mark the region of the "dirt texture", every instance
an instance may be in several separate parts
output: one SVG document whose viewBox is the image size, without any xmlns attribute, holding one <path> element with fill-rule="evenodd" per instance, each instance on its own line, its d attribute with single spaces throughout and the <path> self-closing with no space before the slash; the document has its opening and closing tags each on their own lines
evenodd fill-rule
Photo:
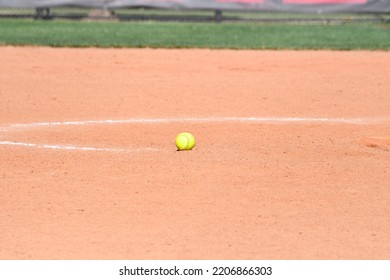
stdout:
<svg viewBox="0 0 390 280">
<path fill-rule="evenodd" d="M 390 52 L 344 51 L 236 51 L 230 50 L 76 49 L 33 47 L 0 47 L 0 259 L 390 259 Z M 182 131 L 189 131 L 196 137 L 196 147 L 191 151 L 177 152 L 175 146 L 175 136 Z"/>
</svg>

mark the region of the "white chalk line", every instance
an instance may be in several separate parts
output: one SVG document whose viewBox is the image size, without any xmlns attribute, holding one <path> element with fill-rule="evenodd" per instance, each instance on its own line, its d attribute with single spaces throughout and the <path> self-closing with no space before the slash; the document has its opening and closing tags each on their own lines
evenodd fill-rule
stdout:
<svg viewBox="0 0 390 280">
<path fill-rule="evenodd" d="M 5 141 L 0 141 L 0 145 L 13 146 L 26 147 L 33 148 L 48 149 L 57 150 L 78 151 L 82 151 L 105 152 L 118 152 L 122 153 L 143 152 L 152 152 L 159 151 L 159 149 L 155 148 L 146 147 L 140 148 L 109 148 L 87 147 L 81 146 L 61 145 L 41 144 L 27 143 L 23 142 Z"/>
<path fill-rule="evenodd" d="M 98 125 L 121 124 L 152 124 L 189 123 L 217 123 L 215 122 L 235 123 L 274 124 L 340 124 L 363 125 L 377 124 L 381 123 L 390 122 L 390 117 L 384 118 L 321 118 L 299 117 L 203 117 L 185 117 L 181 118 L 134 118 L 118 120 L 96 120 L 74 121 L 52 122 L 45 122 L 25 123 L 13 124 L 2 128 L 2 131 L 11 131 L 18 128 L 23 129 L 42 127 L 67 126 Z"/>
<path fill-rule="evenodd" d="M 390 122 L 390 117 L 378 118 L 321 118 L 299 117 L 183 117 L 181 118 L 134 118 L 118 120 L 96 120 L 74 121 L 52 122 L 43 122 L 25 123 L 11 124 L 7 126 L 0 127 L 0 132 L 14 132 L 20 130 L 34 129 L 47 127 L 68 126 L 102 125 L 123 124 L 162 124 L 185 123 L 236 123 L 259 124 L 274 124 L 278 125 L 289 124 L 298 124 L 302 125 L 317 124 L 330 124 L 367 125 L 385 123 Z M 63 145 L 40 144 L 11 141 L 0 141 L 0 145 L 25 147 L 32 148 L 73 151 L 130 152 L 147 152 L 159 151 L 159 149 L 147 147 L 139 148 L 112 148 L 90 147 Z"/>
</svg>

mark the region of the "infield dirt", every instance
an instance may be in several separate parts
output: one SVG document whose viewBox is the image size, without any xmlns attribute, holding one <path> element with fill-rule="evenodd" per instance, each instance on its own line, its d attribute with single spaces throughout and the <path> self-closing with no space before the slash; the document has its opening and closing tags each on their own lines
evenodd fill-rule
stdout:
<svg viewBox="0 0 390 280">
<path fill-rule="evenodd" d="M 0 172 L 0 259 L 390 259 L 390 253 L 390 66 L 390 52 L 347 51 L 241 51 L 221 50 L 83 49 L 20 47 L 1 47 L 0 80 Z M 362 124 L 319 122 L 254 123 L 242 122 L 212 122 L 211 117 L 361 118 L 369 121 Z M 38 126 L 33 123 L 96 120 L 133 119 L 171 118 L 179 121 L 103 124 L 56 125 Z M 198 142 L 193 151 L 177 152 L 174 141 L 180 131 L 191 131 Z M 97 150 L 70 150 L 45 148 L 41 145 L 91 147 Z M 203 122 L 180 122 L 181 118 L 202 117 Z M 99 148 L 123 149 L 123 151 L 98 151 Z M 37 145 L 16 146 L 8 142 Z M 17 129 L 13 124 L 31 124 Z"/>
</svg>

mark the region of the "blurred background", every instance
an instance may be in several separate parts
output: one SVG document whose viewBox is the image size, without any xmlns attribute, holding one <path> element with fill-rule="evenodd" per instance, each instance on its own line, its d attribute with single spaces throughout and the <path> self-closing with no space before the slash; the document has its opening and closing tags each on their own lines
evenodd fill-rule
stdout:
<svg viewBox="0 0 390 280">
<path fill-rule="evenodd" d="M 133 21 L 144 21 L 153 20 L 157 21 L 216 22 L 233 21 L 246 22 L 304 22 L 337 23 L 360 22 L 390 22 L 390 0 L 0 0 L 0 18 L 32 18 L 42 20 L 64 19 L 81 20 Z"/>
</svg>

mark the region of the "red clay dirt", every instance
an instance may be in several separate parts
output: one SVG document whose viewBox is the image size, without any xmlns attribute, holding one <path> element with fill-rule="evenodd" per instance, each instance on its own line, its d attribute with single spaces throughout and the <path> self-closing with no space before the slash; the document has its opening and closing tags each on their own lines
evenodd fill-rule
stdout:
<svg viewBox="0 0 390 280">
<path fill-rule="evenodd" d="M 221 50 L 95 49 L 80 49 L 24 47 L 1 47 L 0 76 L 0 259 L 390 259 L 390 253 L 390 52 L 348 51 L 243 51 Z M 174 144 L 175 136 L 182 131 L 192 131 L 197 141 L 195 150 L 177 153 Z M 303 118 L 301 123 L 288 118 L 286 122 L 213 121 L 212 117 Z M 364 119 L 365 123 L 330 122 L 336 118 L 345 120 Z M 188 117 L 205 118 L 197 122 L 179 121 Z M 36 124 L 43 122 L 63 122 L 78 121 L 74 124 Z M 328 118 L 323 121 L 309 122 L 310 118 Z M 106 120 L 131 120 L 127 122 L 110 123 Z M 103 123 L 82 123 L 99 120 Z M 143 119 L 136 124 L 134 118 Z"/>
</svg>

